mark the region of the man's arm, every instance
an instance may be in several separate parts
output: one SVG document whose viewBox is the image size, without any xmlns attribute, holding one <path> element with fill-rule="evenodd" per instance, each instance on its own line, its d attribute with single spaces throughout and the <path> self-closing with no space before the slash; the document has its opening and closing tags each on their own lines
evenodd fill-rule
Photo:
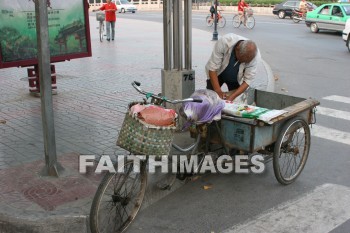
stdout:
<svg viewBox="0 0 350 233">
<path fill-rule="evenodd" d="M 244 92 L 249 86 L 246 82 L 243 82 L 236 91 L 234 91 L 231 95 L 226 98 L 227 100 L 232 101 Z"/>
<path fill-rule="evenodd" d="M 213 51 L 209 60 L 206 65 L 206 70 L 207 68 L 209 78 L 215 92 L 218 94 L 220 98 L 223 98 L 223 93 L 219 84 L 218 77 L 218 71 L 220 70 L 224 58 L 225 48 L 224 42 L 220 38 L 215 45 Z"/>
<path fill-rule="evenodd" d="M 220 98 L 224 99 L 224 97 L 225 97 L 223 92 L 222 91 L 218 80 L 218 76 L 216 71 L 213 71 L 209 70 L 209 73 L 210 81 L 213 87 L 214 91 L 218 94 Z"/>
</svg>

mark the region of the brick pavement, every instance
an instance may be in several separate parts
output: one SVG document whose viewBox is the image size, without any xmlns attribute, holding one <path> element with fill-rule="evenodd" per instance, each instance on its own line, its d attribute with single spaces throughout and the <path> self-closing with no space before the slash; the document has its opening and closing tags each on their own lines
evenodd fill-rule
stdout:
<svg viewBox="0 0 350 233">
<path fill-rule="evenodd" d="M 60 179 L 40 177 L 39 172 L 44 165 L 44 150 L 41 118 L 40 99 L 29 95 L 27 73 L 26 68 L 12 68 L 0 70 L 0 232 L 87 232 L 87 219 L 92 198 L 101 176 L 79 174 L 77 166 L 79 154 L 110 155 L 125 153 L 115 145 L 119 129 L 122 123 L 127 103 L 141 98 L 129 83 L 134 80 L 142 81 L 144 89 L 159 92 L 161 85 L 161 70 L 163 62 L 162 24 L 126 19 L 118 19 L 116 33 L 116 41 L 99 43 L 97 25 L 94 17 L 90 17 L 93 56 L 56 64 L 58 95 L 53 96 L 53 100 L 56 140 L 58 158 L 65 171 Z M 196 73 L 196 89 L 205 87 L 204 65 L 211 52 L 213 44 L 210 33 L 193 29 L 193 67 Z M 266 79 L 267 73 L 262 65 L 260 68 L 262 79 Z M 146 202 L 152 203 L 146 196 Z"/>
</svg>

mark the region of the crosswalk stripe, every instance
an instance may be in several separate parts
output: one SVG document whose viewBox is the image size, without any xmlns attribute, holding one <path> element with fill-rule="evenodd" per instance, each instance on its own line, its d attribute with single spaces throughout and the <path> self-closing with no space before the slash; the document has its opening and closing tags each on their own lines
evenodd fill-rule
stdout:
<svg viewBox="0 0 350 233">
<path fill-rule="evenodd" d="M 278 206 L 268 211 L 245 223 L 237 225 L 221 233 L 263 233 L 261 232 L 278 233 L 284 232 L 293 233 L 327 233 L 342 224 L 350 218 L 350 188 L 345 186 L 333 184 L 325 184 L 315 188 L 313 191 L 293 201 L 289 201 Z"/>
<path fill-rule="evenodd" d="M 340 119 L 349 120 L 350 120 L 350 112 L 344 111 L 328 108 L 323 107 L 319 106 L 318 105 L 316 112 L 316 114 L 324 115 Z"/>
<path fill-rule="evenodd" d="M 313 125 L 311 129 L 311 135 L 317 137 L 345 144 L 350 145 L 350 133 L 349 133 L 342 131 L 321 126 L 319 125 Z"/>
<path fill-rule="evenodd" d="M 328 96 L 323 98 L 323 99 L 328 100 L 339 102 L 341 102 L 345 103 L 350 104 L 350 98 L 348 97 L 339 96 L 335 95 L 331 95 L 333 96 Z"/>
</svg>

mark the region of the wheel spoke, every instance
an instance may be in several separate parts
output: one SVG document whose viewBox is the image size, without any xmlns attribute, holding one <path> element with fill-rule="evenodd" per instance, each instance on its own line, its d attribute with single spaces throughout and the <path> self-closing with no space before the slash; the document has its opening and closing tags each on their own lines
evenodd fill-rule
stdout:
<svg viewBox="0 0 350 233">
<path fill-rule="evenodd" d="M 274 162 L 274 169 L 276 177 L 279 182 L 283 184 L 290 184 L 296 179 L 303 169 L 305 165 L 308 156 L 310 145 L 310 132 L 309 125 L 302 119 L 292 120 L 283 127 L 282 132 L 283 137 L 279 137 L 275 145 Z"/>
</svg>

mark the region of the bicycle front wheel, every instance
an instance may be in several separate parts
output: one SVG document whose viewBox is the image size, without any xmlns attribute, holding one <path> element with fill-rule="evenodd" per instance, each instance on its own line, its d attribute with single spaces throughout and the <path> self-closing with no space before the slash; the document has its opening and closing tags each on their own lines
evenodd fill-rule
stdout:
<svg viewBox="0 0 350 233">
<path fill-rule="evenodd" d="M 249 29 L 253 29 L 255 25 L 255 18 L 252 16 L 248 16 L 246 22 L 246 27 Z"/>
<path fill-rule="evenodd" d="M 104 25 L 103 21 L 100 21 L 99 32 L 99 37 L 101 43 L 103 40 L 104 26 Z"/>
<path fill-rule="evenodd" d="M 212 17 L 210 15 L 206 17 L 206 22 L 208 27 L 211 27 L 212 26 L 214 21 Z"/>
<path fill-rule="evenodd" d="M 236 28 L 240 27 L 241 22 L 240 19 L 239 15 L 235 15 L 233 18 L 233 26 Z"/>
<path fill-rule="evenodd" d="M 224 16 L 223 16 L 219 19 L 218 24 L 218 25 L 221 29 L 222 28 L 225 26 L 226 22 L 226 20 Z"/>
<path fill-rule="evenodd" d="M 91 208 L 90 215 L 90 227 L 92 233 L 110 233 L 108 232 L 123 233 L 134 219 L 140 208 L 144 197 L 147 183 L 146 164 L 145 162 L 141 163 L 139 174 L 134 172 L 134 163 L 130 161 L 125 163 L 123 173 L 107 173 L 100 184 L 94 197 Z"/>
</svg>

